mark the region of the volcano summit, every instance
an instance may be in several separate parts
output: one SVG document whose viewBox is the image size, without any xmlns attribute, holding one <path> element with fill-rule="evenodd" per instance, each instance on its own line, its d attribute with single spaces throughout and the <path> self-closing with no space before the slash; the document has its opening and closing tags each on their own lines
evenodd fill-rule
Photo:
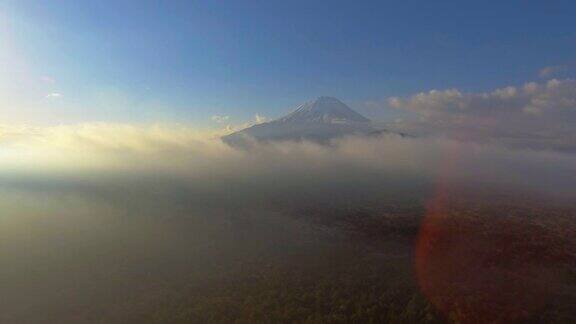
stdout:
<svg viewBox="0 0 576 324">
<path fill-rule="evenodd" d="M 307 140 L 324 143 L 331 139 L 348 135 L 373 135 L 387 132 L 388 131 L 375 128 L 370 120 L 353 110 L 336 98 L 323 96 L 300 105 L 295 111 L 281 118 L 268 122 L 252 126 L 223 137 L 223 141 L 231 145 L 245 145 L 252 141 L 298 141 Z"/>
</svg>

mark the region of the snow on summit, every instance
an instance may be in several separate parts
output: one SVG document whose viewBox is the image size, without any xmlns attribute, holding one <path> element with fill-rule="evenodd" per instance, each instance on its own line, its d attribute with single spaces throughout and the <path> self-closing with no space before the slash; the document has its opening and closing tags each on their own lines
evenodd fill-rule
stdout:
<svg viewBox="0 0 576 324">
<path fill-rule="evenodd" d="M 278 119 L 278 122 L 286 123 L 297 122 L 319 122 L 328 123 L 351 122 L 369 122 L 369 119 L 368 119 L 356 112 L 336 98 L 323 96 L 311 101 L 305 103 L 301 105 L 293 112 L 284 117 Z"/>
<path fill-rule="evenodd" d="M 325 142 L 331 139 L 347 135 L 369 135 L 382 133 L 387 131 L 374 128 L 370 120 L 358 113 L 336 98 L 323 96 L 300 105 L 291 113 L 279 119 L 253 126 L 223 137 L 223 141 L 231 145 L 238 145 L 242 146 L 252 141 L 297 140 L 309 140 L 319 142 Z"/>
</svg>

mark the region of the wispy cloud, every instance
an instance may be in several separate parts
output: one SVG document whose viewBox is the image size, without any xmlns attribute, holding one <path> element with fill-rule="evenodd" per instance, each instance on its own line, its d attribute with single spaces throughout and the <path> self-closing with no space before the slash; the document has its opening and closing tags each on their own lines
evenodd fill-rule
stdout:
<svg viewBox="0 0 576 324">
<path fill-rule="evenodd" d="M 227 122 L 230 118 L 229 116 L 225 115 L 213 115 L 211 118 L 211 120 L 217 123 L 222 123 Z"/>
<path fill-rule="evenodd" d="M 547 66 L 543 68 L 539 71 L 539 76 L 542 78 L 548 78 L 559 75 L 566 71 L 568 67 L 565 65 L 556 65 L 554 66 Z"/>
<path fill-rule="evenodd" d="M 259 114 L 256 114 L 255 117 L 255 123 L 258 124 L 263 123 L 269 120 L 268 119 L 268 118 Z"/>
<path fill-rule="evenodd" d="M 266 117 L 257 113 L 254 117 L 254 120 L 249 121 L 247 122 L 236 124 L 226 124 L 225 128 L 221 131 L 228 134 L 231 133 L 244 129 L 248 128 L 252 126 L 264 123 L 270 120 Z M 227 118 L 223 120 L 220 118 L 219 119 L 218 123 L 222 123 L 226 121 L 228 121 L 228 116 L 214 116 L 213 115 L 212 120 L 216 117 L 225 117 Z"/>
<path fill-rule="evenodd" d="M 47 94 L 45 97 L 45 98 L 50 99 L 58 99 L 63 97 L 63 95 L 61 93 L 54 92 Z"/>
<path fill-rule="evenodd" d="M 41 76 L 40 78 L 40 82 L 41 81 L 45 83 L 52 84 L 56 82 L 57 81 L 53 78 L 49 76 Z"/>
</svg>

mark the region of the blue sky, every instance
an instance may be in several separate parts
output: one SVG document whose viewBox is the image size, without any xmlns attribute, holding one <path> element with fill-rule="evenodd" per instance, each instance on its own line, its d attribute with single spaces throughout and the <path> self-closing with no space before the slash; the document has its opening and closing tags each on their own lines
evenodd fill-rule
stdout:
<svg viewBox="0 0 576 324">
<path fill-rule="evenodd" d="M 205 1 L 56 1 L 0 1 L 0 68 L 4 70 L 0 79 L 0 101 L 5 121 L 53 123 L 100 121 L 183 121 L 210 126 L 212 115 L 228 115 L 233 123 L 252 119 L 255 114 L 277 117 L 301 102 L 322 95 L 335 96 L 366 114 L 385 118 L 392 115 L 370 111 L 363 103 L 435 89 L 457 88 L 466 91 L 483 91 L 540 79 L 537 72 L 546 66 L 573 66 L 576 59 L 576 26 L 573 15 L 576 4 L 570 1 L 479 1 L 475 2 L 383 1 Z"/>
</svg>

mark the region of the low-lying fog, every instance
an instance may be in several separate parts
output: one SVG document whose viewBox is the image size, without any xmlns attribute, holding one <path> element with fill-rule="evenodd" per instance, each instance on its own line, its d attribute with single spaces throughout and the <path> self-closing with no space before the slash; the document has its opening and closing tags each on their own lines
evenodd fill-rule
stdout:
<svg viewBox="0 0 576 324">
<path fill-rule="evenodd" d="M 388 242 L 363 241 L 350 233 L 350 224 L 329 220 L 339 213 L 382 209 L 386 207 L 423 218 L 426 204 L 449 184 L 462 184 L 468 188 L 498 189 L 504 192 L 555 199 L 561 202 L 574 197 L 576 156 L 559 152 L 512 149 L 500 145 L 467 143 L 441 138 L 405 138 L 394 135 L 370 138 L 343 138 L 325 147 L 309 142 L 256 144 L 247 150 L 234 149 L 222 143 L 215 134 L 202 133 L 183 126 L 143 126 L 90 124 L 76 126 L 36 128 L 4 128 L 0 134 L 0 273 L 0 321 L 14 323 L 43 322 L 121 322 L 141 316 L 166 300 L 171 293 L 233 276 L 244 268 L 264 266 L 269 259 L 285 259 L 303 251 L 322 251 L 348 245 L 362 245 L 376 255 L 405 255 L 407 265 L 411 264 L 414 237 L 399 238 L 407 246 L 401 247 L 391 237 Z"/>
</svg>

